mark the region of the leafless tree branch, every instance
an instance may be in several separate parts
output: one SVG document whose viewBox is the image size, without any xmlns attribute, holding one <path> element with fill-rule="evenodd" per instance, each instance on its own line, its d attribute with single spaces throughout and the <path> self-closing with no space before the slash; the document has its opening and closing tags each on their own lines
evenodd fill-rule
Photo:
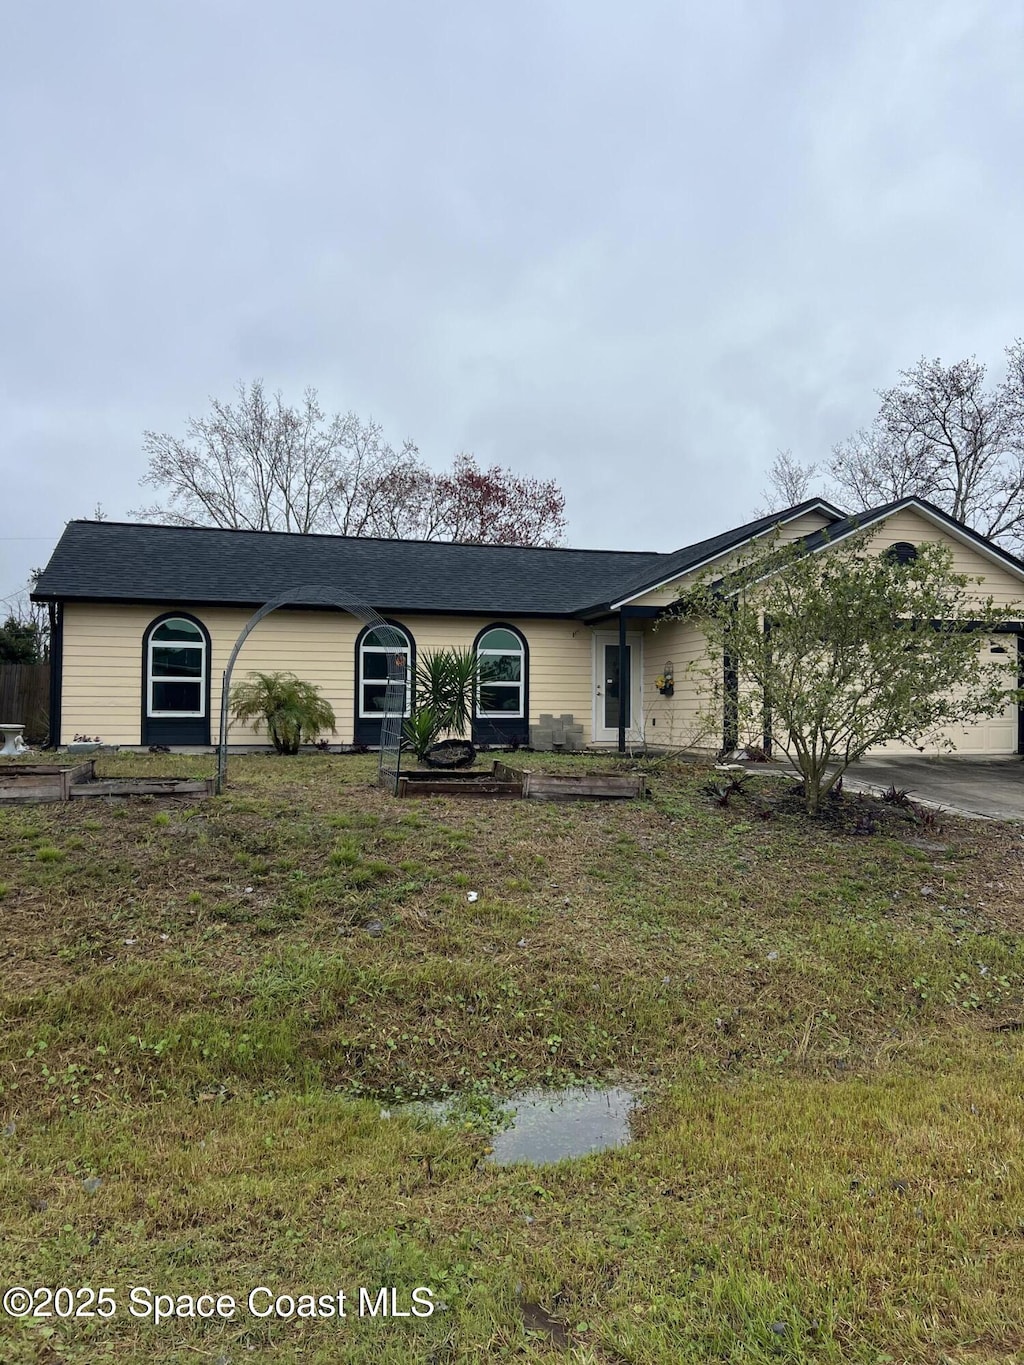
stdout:
<svg viewBox="0 0 1024 1365">
<path fill-rule="evenodd" d="M 996 388 L 986 387 L 986 367 L 973 358 L 946 365 L 940 360 L 923 358 L 911 369 L 901 371 L 899 384 L 880 392 L 881 405 L 872 425 L 834 448 L 830 470 L 844 500 L 857 510 L 912 495 L 925 498 L 985 535 L 1019 550 L 1024 544 L 1024 342 L 1019 339 L 1006 349 L 1008 364 L 1005 380 Z"/>
<path fill-rule="evenodd" d="M 363 422 L 353 413 L 326 415 L 314 389 L 307 389 L 299 406 L 288 406 L 280 393 L 268 396 L 260 380 L 238 386 L 235 402 L 212 399 L 209 415 L 187 420 L 184 437 L 146 431 L 143 446 L 150 465 L 141 483 L 160 490 L 163 500 L 132 513 L 143 518 L 183 525 L 213 525 L 225 528 L 536 545 L 557 544 L 565 530 L 564 497 L 554 481 L 524 478 L 498 466 L 482 471 L 472 455 L 459 454 L 448 471 L 436 472 L 421 461 L 417 447 L 407 439 L 398 450 L 387 443 L 379 422 Z"/>
</svg>

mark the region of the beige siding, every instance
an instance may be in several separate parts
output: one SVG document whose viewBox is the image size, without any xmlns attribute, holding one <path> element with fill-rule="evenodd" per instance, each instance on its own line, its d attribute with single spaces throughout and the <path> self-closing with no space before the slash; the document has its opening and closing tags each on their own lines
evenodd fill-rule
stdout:
<svg viewBox="0 0 1024 1365">
<path fill-rule="evenodd" d="M 101 735 L 105 742 L 134 745 L 141 743 L 143 638 L 152 619 L 173 608 L 68 603 L 64 610 L 62 741 L 66 743 L 76 732 Z M 354 641 L 359 623 L 341 613 L 281 611 L 261 623 L 247 640 L 236 663 L 234 677 L 239 681 L 248 671 L 290 671 L 319 686 L 336 711 L 340 735 L 351 736 Z M 211 637 L 211 734 L 215 738 L 219 724 L 220 679 L 234 642 L 251 613 L 243 609 L 203 608 L 187 612 L 204 623 Z M 247 727 L 231 726 L 232 743 L 263 743 L 266 738 Z"/>
<path fill-rule="evenodd" d="M 529 653 L 529 698 L 530 724 L 536 724 L 541 714 L 572 714 L 577 724 L 582 724 L 588 743 L 591 737 L 592 710 L 591 657 L 591 630 L 583 623 L 568 619 L 533 619 L 509 617 L 502 620 L 518 629 L 527 641 Z M 498 618 L 407 615 L 393 618 L 412 633 L 419 653 L 449 646 L 471 647 L 481 629 Z"/>
<path fill-rule="evenodd" d="M 979 550 L 961 541 L 910 508 L 888 517 L 871 536 L 871 548 L 880 552 L 900 540 L 916 544 L 928 541 L 946 544 L 952 550 L 954 566 L 958 572 L 985 579 L 977 591 L 979 599 L 991 595 L 998 605 L 1010 607 L 1013 619 L 1019 618 L 1024 585 L 1018 577 Z M 940 737 L 917 748 L 896 742 L 877 747 L 876 752 L 941 754 L 950 751 L 944 740 L 951 740 L 958 754 L 1012 754 L 1017 751 L 1018 737 L 1017 707 L 1009 703 L 999 716 L 981 719 L 973 725 L 949 727 Z M 1016 686 L 1016 638 L 1008 636 L 985 641 L 982 645 L 983 656 L 991 662 L 1005 662 L 1006 687 Z M 993 653 L 993 647 L 1007 653 Z"/>
<path fill-rule="evenodd" d="M 156 613 L 149 609 L 135 606 L 111 607 L 71 603 L 63 607 L 63 642 L 61 743 L 69 743 L 76 733 L 101 737 L 106 743 L 137 744 L 140 739 L 141 719 L 142 632 Z"/>
<path fill-rule="evenodd" d="M 808 512 L 779 528 L 778 540 L 783 543 L 790 543 L 802 537 L 808 536 L 830 524 L 830 519 L 819 512 Z"/>
<path fill-rule="evenodd" d="M 64 608 L 64 656 L 61 742 L 67 743 L 75 733 L 98 734 L 108 743 L 139 745 L 141 738 L 143 636 L 152 619 L 173 608 L 69 603 Z M 235 665 L 234 680 L 243 679 L 248 672 L 290 670 L 319 687 L 336 711 L 339 743 L 351 741 L 354 726 L 355 642 L 361 624 L 343 612 L 280 610 L 261 622 L 247 640 Z M 530 657 L 530 723 L 542 713 L 572 713 L 590 738 L 592 705 L 590 629 L 578 621 L 510 618 L 528 641 Z M 215 738 L 219 724 L 220 679 L 229 654 L 250 613 L 244 609 L 202 608 L 188 612 L 203 622 L 212 637 L 211 735 Z M 447 645 L 471 646 L 478 632 L 494 618 L 477 618 L 408 615 L 394 618 L 411 632 L 419 653 Z M 266 743 L 265 734 L 233 724 L 231 743 Z"/>
<path fill-rule="evenodd" d="M 690 621 L 666 620 L 656 627 L 650 625 L 644 638 L 644 738 L 649 745 L 674 748 L 719 747 L 721 740 L 721 723 L 717 724 L 710 735 L 701 714 L 706 708 L 706 701 L 700 694 L 707 684 L 698 669 L 706 655 L 707 643 L 702 631 Z M 661 696 L 653 680 L 663 673 L 669 660 L 673 664 L 674 692 L 672 698 Z"/>
<path fill-rule="evenodd" d="M 630 605 L 665 607 L 670 605 L 679 594 L 680 589 L 685 582 L 685 578 L 681 577 L 659 587 L 653 589 L 634 599 L 630 599 Z"/>
</svg>

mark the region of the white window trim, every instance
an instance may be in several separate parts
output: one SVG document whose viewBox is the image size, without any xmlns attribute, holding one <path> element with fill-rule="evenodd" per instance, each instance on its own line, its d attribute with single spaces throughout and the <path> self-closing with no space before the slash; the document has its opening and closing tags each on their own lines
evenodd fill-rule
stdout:
<svg viewBox="0 0 1024 1365">
<path fill-rule="evenodd" d="M 205 718 L 206 712 L 207 643 L 201 630 L 196 626 L 200 639 L 194 643 L 158 641 L 154 639 L 155 631 L 172 619 L 188 620 L 183 618 L 167 618 L 150 628 L 147 650 L 147 718 Z M 198 677 L 171 677 L 164 675 L 154 675 L 154 648 L 176 647 L 201 649 L 202 666 Z M 159 682 L 186 682 L 199 684 L 200 709 L 187 711 L 181 710 L 158 710 L 153 707 L 153 686 Z"/>
<path fill-rule="evenodd" d="M 358 668 L 358 717 L 362 720 L 383 720 L 384 713 L 378 710 L 368 711 L 364 709 L 364 684 L 386 685 L 387 679 L 366 679 L 364 675 L 364 655 L 371 654 L 385 654 L 398 652 L 394 646 L 367 645 L 360 642 Z M 409 717 L 411 713 L 412 669 L 412 640 L 403 627 L 391 627 L 401 631 L 406 641 L 404 651 L 406 658 L 406 680 L 404 717 Z"/>
<path fill-rule="evenodd" d="M 479 681 L 477 689 L 475 716 L 480 719 L 522 719 L 525 715 L 524 708 L 525 686 L 526 652 L 522 641 L 516 636 L 518 643 L 518 649 L 477 649 L 478 661 L 488 657 L 506 657 L 518 654 L 520 662 L 520 677 L 518 681 Z M 509 689 L 517 686 L 519 693 L 519 702 L 517 711 L 506 710 L 488 711 L 480 708 L 480 691 L 482 687 L 490 685 L 498 686 Z M 509 628 L 497 626 L 493 630 L 505 629 Z M 489 629 L 484 634 L 484 638 L 491 633 Z"/>
</svg>

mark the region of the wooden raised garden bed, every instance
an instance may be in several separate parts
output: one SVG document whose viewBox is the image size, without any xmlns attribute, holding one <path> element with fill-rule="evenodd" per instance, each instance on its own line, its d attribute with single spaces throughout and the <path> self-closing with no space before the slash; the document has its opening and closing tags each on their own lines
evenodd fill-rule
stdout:
<svg viewBox="0 0 1024 1365">
<path fill-rule="evenodd" d="M 646 778 L 641 774 L 632 773 L 626 774 L 557 774 L 538 771 L 526 771 L 523 775 L 523 796 L 530 799 L 555 800 L 590 799 L 637 799 L 647 796 Z"/>
<path fill-rule="evenodd" d="M 397 796 L 403 797 L 443 795 L 454 797 L 472 797 L 559 800 L 588 799 L 635 799 L 647 795 L 645 776 L 638 774 L 558 774 L 518 770 L 496 760 L 490 771 L 410 771 L 400 773 Z"/>
<path fill-rule="evenodd" d="M 97 779 L 95 775 L 95 759 L 87 759 L 71 764 L 48 764 L 32 763 L 0 764 L 0 800 L 1 804 L 52 802 L 95 797 L 159 796 L 200 798 L 212 795 L 214 790 L 214 778 L 195 780 L 153 777 Z"/>
<path fill-rule="evenodd" d="M 439 770 L 415 770 L 399 773 L 398 797 L 441 795 L 463 797 L 522 798 L 522 773 L 496 761 L 490 772 L 466 770 L 443 771 Z"/>
<path fill-rule="evenodd" d="M 97 797 L 149 796 L 168 797 L 205 797 L 214 795 L 215 783 L 214 778 L 194 779 L 140 777 L 136 778 L 98 779 L 84 784 L 71 786 L 70 799 Z"/>
<path fill-rule="evenodd" d="M 89 782 L 94 778 L 95 760 L 90 759 L 67 765 L 35 763 L 0 764 L 0 803 L 27 803 L 69 801 L 72 784 Z"/>
</svg>

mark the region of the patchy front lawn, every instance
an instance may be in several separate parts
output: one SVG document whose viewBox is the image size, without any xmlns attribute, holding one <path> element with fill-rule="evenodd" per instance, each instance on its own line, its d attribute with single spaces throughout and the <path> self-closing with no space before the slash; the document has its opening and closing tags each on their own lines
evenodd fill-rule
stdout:
<svg viewBox="0 0 1024 1365">
<path fill-rule="evenodd" d="M 116 1318 L 0 1324 L 2 1360 L 441 1361 L 568 1358 L 583 1361 L 1002 1361 L 1024 1348 L 1024 1231 L 1021 907 L 1024 903 L 1024 840 L 1010 827 L 948 820 L 937 834 L 885 810 L 868 838 L 786 813 L 762 820 L 757 797 L 713 808 L 698 769 L 654 767 L 651 802 L 565 805 L 444 799 L 394 801 L 373 789 L 370 757 L 233 758 L 229 793 L 208 802 L 77 803 L 2 809 L 0 1132 L 3 1284 L 114 1286 Z M 632 1147 L 554 1167 L 501 1170 L 481 1163 L 487 1138 L 467 1129 L 430 1126 L 395 1110 L 401 1098 L 609 1078 L 650 1086 Z M 147 1325 L 126 1312 L 130 1285 L 165 1293 L 245 1295 L 258 1284 L 289 1294 L 428 1285 L 448 1306 L 428 1319 L 283 1321 L 253 1317 Z M 209 757 L 103 759 L 101 773 L 210 773 Z M 522 760 L 546 768 L 594 761 L 534 755 Z"/>
</svg>

